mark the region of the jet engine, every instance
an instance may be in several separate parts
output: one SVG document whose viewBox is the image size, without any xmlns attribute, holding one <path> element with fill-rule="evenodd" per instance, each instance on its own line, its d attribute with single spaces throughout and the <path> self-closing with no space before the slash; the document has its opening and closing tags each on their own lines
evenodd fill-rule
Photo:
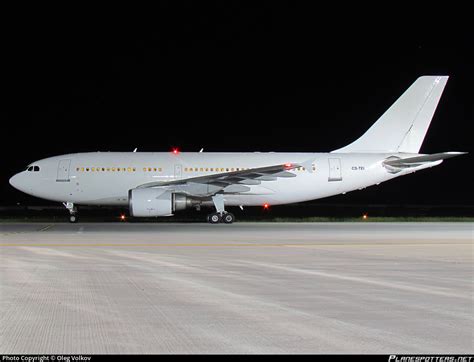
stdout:
<svg viewBox="0 0 474 362">
<path fill-rule="evenodd" d="M 130 215 L 136 217 L 147 217 L 168 216 L 172 216 L 175 211 L 183 210 L 192 205 L 192 200 L 184 195 L 174 193 L 168 190 L 149 188 L 144 188 L 142 189 L 135 189 L 129 190 L 129 207 Z"/>
</svg>

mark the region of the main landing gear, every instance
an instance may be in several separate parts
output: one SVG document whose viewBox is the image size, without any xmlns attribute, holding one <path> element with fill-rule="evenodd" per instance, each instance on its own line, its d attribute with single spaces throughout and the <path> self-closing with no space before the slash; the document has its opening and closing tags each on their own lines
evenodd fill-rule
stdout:
<svg viewBox="0 0 474 362">
<path fill-rule="evenodd" d="M 235 217 L 232 213 L 226 212 L 221 213 L 217 212 L 209 215 L 208 216 L 208 222 L 212 224 L 224 223 L 229 224 L 233 223 L 235 221 Z"/>
<path fill-rule="evenodd" d="M 212 197 L 212 200 L 217 212 L 208 215 L 207 219 L 209 223 L 214 224 L 222 223 L 231 224 L 235 221 L 235 216 L 231 213 L 225 211 L 223 195 L 221 194 L 217 194 Z"/>
<path fill-rule="evenodd" d="M 66 207 L 70 214 L 69 218 L 69 222 L 72 223 L 76 223 L 78 219 L 77 211 L 77 207 L 71 202 L 67 202 L 62 204 Z"/>
</svg>

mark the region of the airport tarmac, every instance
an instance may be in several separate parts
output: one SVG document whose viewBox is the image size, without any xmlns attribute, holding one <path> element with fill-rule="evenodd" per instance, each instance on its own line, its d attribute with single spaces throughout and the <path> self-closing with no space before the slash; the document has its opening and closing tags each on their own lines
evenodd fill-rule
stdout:
<svg viewBox="0 0 474 362">
<path fill-rule="evenodd" d="M 231 225 L 143 223 L 80 223 L 76 224 L 0 223 L 0 353 L 28 354 L 115 353 L 449 353 L 474 353 L 474 310 L 473 223 L 238 223 Z"/>
</svg>

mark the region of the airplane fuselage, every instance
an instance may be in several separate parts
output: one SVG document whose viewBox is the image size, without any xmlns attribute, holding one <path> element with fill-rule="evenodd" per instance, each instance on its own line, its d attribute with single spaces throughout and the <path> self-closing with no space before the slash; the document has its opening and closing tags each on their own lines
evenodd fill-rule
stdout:
<svg viewBox="0 0 474 362">
<path fill-rule="evenodd" d="M 97 152 L 62 155 L 41 160 L 31 164 L 39 167 L 39 172 L 23 171 L 12 178 L 11 183 L 20 190 L 31 195 L 48 200 L 87 205 L 128 205 L 128 191 L 149 182 L 167 181 L 236 171 L 286 163 L 298 164 L 313 159 L 311 170 L 301 167 L 291 171 L 296 177 L 288 178 L 279 178 L 273 181 L 258 182 L 254 185 L 247 185 L 251 190 L 242 193 L 225 195 L 225 204 L 231 206 L 257 206 L 267 203 L 272 205 L 293 203 L 317 199 L 368 187 L 407 173 L 403 172 L 395 175 L 388 172 L 382 162 L 393 154 L 280 153 L 184 153 L 174 154 L 170 152 L 163 153 L 123 152 Z M 404 158 L 411 155 L 404 153 Z"/>
</svg>

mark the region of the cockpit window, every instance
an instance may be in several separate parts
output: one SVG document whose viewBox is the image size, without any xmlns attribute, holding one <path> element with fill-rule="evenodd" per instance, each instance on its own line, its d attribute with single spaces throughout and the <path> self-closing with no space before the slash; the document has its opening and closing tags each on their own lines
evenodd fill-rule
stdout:
<svg viewBox="0 0 474 362">
<path fill-rule="evenodd" d="M 29 172 L 33 171 L 33 166 L 29 166 L 27 169 L 27 171 L 31 171 Z"/>
<path fill-rule="evenodd" d="M 38 172 L 40 170 L 39 166 L 33 166 L 33 170 L 34 172 Z"/>
</svg>

